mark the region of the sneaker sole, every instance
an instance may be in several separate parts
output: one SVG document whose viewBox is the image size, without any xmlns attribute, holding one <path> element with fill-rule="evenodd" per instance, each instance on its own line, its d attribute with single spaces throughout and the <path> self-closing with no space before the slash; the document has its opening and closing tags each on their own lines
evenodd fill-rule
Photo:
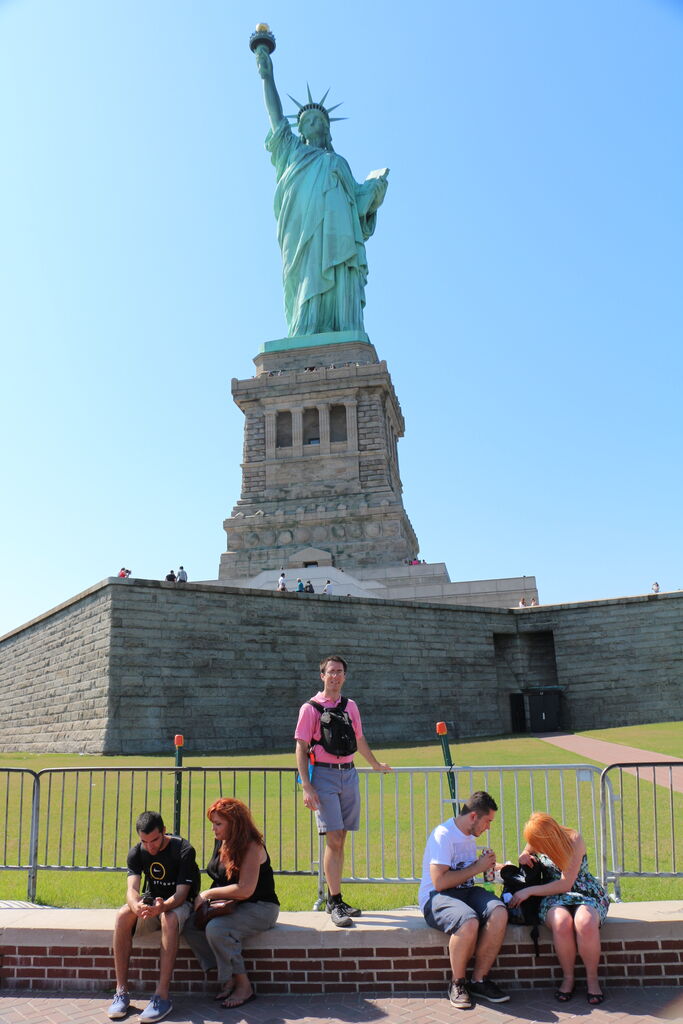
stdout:
<svg viewBox="0 0 683 1024">
<path fill-rule="evenodd" d="M 157 1016 L 153 1017 L 147 1017 L 145 1018 L 140 1015 L 139 1020 L 143 1022 L 143 1024 L 155 1024 L 162 1020 L 170 1014 L 174 1010 L 172 1005 L 167 1011 Z"/>
<path fill-rule="evenodd" d="M 503 995 L 498 997 L 494 997 L 481 994 L 480 993 L 472 992 L 472 996 L 473 996 L 475 1000 L 485 1000 L 485 1001 L 497 1004 L 498 1003 L 502 1003 L 510 1000 L 510 995 Z"/>
</svg>

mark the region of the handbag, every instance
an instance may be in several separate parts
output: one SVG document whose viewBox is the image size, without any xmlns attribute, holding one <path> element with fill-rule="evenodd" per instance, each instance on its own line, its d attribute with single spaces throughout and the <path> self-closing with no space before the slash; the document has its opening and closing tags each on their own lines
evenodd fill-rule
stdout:
<svg viewBox="0 0 683 1024">
<path fill-rule="evenodd" d="M 215 918 L 229 914 L 234 911 L 238 901 L 233 899 L 204 900 L 195 911 L 194 916 L 194 925 L 199 930 L 204 930 L 209 921 Z"/>
</svg>

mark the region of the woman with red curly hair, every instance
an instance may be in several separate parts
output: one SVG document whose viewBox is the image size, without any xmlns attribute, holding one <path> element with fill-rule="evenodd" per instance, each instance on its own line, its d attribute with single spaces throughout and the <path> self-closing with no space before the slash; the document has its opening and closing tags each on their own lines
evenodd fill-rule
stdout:
<svg viewBox="0 0 683 1024">
<path fill-rule="evenodd" d="M 212 887 L 199 893 L 195 902 L 195 911 L 207 899 L 229 899 L 239 901 L 232 913 L 209 920 L 204 931 L 196 928 L 194 915 L 189 920 L 183 933 L 205 972 L 217 967 L 219 988 L 216 998 L 226 1008 L 235 1008 L 255 998 L 254 990 L 245 969 L 242 953 L 243 936 L 271 928 L 276 922 L 279 912 L 279 902 L 275 892 L 273 872 L 261 832 L 257 828 L 246 805 L 235 797 L 218 798 L 208 809 L 207 816 L 211 823 L 215 838 L 214 853 L 205 871 L 212 880 Z"/>
<path fill-rule="evenodd" d="M 603 1002 L 604 996 L 598 978 L 598 969 L 601 951 L 599 930 L 606 917 L 609 906 L 609 896 L 601 884 L 588 870 L 585 840 L 577 831 L 562 825 L 549 815 L 541 812 L 534 812 L 524 827 L 525 848 L 519 859 L 520 864 L 531 866 L 537 858 L 552 874 L 553 880 L 544 884 L 530 886 L 514 894 L 508 906 L 517 906 L 530 896 L 540 896 L 539 919 L 550 927 L 556 952 L 563 972 L 563 979 L 554 996 L 561 1003 L 569 1002 L 574 993 L 574 973 L 577 951 L 585 966 L 587 981 L 587 1002 L 594 1007 Z"/>
</svg>

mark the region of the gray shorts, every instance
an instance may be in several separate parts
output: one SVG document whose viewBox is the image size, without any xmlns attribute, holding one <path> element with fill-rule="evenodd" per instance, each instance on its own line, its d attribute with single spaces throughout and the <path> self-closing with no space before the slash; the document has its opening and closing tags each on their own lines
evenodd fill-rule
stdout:
<svg viewBox="0 0 683 1024">
<path fill-rule="evenodd" d="M 317 763 L 313 769 L 312 783 L 320 802 L 320 808 L 315 812 L 319 834 L 340 830 L 357 831 L 360 826 L 360 796 L 357 769 L 341 770 L 334 767 L 329 768 Z"/>
<path fill-rule="evenodd" d="M 423 909 L 423 914 L 428 925 L 447 934 L 454 934 L 468 920 L 475 919 L 484 924 L 498 906 L 504 907 L 503 902 L 492 893 L 480 886 L 462 887 L 432 893 Z"/>
<path fill-rule="evenodd" d="M 161 928 L 161 921 L 159 916 L 148 918 L 137 918 L 134 925 L 134 936 L 139 937 L 145 934 L 149 934 Z M 178 918 L 178 928 L 180 932 L 193 911 L 193 899 L 189 899 L 179 906 L 167 912 L 174 915 Z"/>
</svg>

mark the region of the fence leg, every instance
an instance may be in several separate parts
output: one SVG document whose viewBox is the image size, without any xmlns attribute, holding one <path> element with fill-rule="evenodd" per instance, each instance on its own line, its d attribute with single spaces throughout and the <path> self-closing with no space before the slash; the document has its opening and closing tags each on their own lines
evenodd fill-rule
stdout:
<svg viewBox="0 0 683 1024">
<path fill-rule="evenodd" d="M 27 890 L 27 901 L 36 903 L 38 860 L 38 833 L 40 806 L 40 791 L 39 778 L 34 776 L 30 835 L 29 844 L 29 866 Z"/>
<path fill-rule="evenodd" d="M 324 909 L 327 901 L 325 889 L 326 883 L 324 873 L 324 859 L 325 837 L 319 834 L 318 839 L 318 894 L 312 910 L 320 911 Z"/>
</svg>

